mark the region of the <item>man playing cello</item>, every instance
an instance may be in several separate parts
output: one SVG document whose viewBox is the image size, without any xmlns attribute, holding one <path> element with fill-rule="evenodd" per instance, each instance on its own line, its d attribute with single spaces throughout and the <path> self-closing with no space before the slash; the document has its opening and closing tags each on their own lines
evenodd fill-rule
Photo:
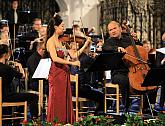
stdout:
<svg viewBox="0 0 165 126">
<path fill-rule="evenodd" d="M 147 74 L 149 69 L 150 69 L 147 63 L 148 57 L 146 50 L 141 46 L 137 46 L 129 32 L 128 35 L 122 34 L 122 29 L 119 23 L 115 21 L 111 21 L 108 25 L 108 29 L 110 37 L 105 43 L 103 46 L 103 51 L 114 52 L 119 52 L 126 53 L 123 58 L 124 59 L 118 66 L 118 68 L 112 69 L 111 74 L 112 83 L 117 84 L 119 84 L 120 89 L 122 97 L 122 101 L 124 106 L 124 111 L 126 112 L 128 111 L 129 103 L 129 92 L 133 93 L 140 92 L 144 92 L 148 90 L 152 90 L 155 89 L 155 86 L 142 87 L 141 84 L 143 83 L 144 79 Z"/>
<path fill-rule="evenodd" d="M 102 48 L 104 52 L 121 52 L 126 53 L 126 52 L 125 48 L 132 44 L 131 43 L 128 36 L 122 36 L 122 29 L 119 23 L 115 21 L 111 21 L 108 25 L 108 29 L 109 35 L 110 37 L 105 42 Z M 124 62 L 121 62 L 118 67 L 118 68 L 111 71 L 111 75 L 112 83 L 117 84 L 119 84 L 122 97 L 122 101 L 124 106 L 124 111 L 126 112 L 128 111 L 129 103 L 129 81 L 128 74 L 129 70 L 127 66 L 126 66 Z"/>
</svg>

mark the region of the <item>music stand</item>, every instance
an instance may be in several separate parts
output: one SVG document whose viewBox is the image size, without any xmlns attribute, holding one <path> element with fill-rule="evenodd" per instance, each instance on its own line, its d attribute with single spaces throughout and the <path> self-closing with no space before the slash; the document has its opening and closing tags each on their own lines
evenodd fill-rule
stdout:
<svg viewBox="0 0 165 126">
<path fill-rule="evenodd" d="M 111 53 L 113 52 L 103 52 L 99 54 L 89 68 L 84 69 L 85 72 L 101 71 L 105 71 L 110 70 L 117 68 L 120 62 L 124 62 L 122 61 L 122 57 L 126 54 L 125 53 L 121 53 L 115 52 Z M 106 81 L 103 81 L 104 84 L 103 85 L 105 86 Z"/>
<path fill-rule="evenodd" d="M 153 86 L 157 86 L 161 85 L 161 82 L 164 81 L 165 81 L 164 75 L 165 71 L 165 69 L 161 68 L 153 68 L 149 70 L 144 80 L 142 86 L 141 84 L 142 87 Z M 149 105 L 152 116 L 153 118 L 153 112 L 150 101 L 149 100 L 147 92 L 146 94 Z"/>
<path fill-rule="evenodd" d="M 42 113 L 41 111 L 43 107 L 43 79 L 48 79 L 48 76 L 51 65 L 51 59 L 49 58 L 44 58 L 46 59 L 41 59 L 32 77 L 34 79 L 39 79 L 39 115 L 43 114 Z"/>
<path fill-rule="evenodd" d="M 91 71 L 105 71 L 117 68 L 118 65 L 121 61 L 122 63 L 122 58 L 124 55 L 124 53 L 119 53 L 115 52 L 117 53 L 100 53 L 88 69 L 84 70 L 88 72 Z"/>
<path fill-rule="evenodd" d="M 156 61 L 155 54 L 148 54 L 148 61 L 150 64 L 149 63 L 150 68 L 154 68 L 156 65 Z"/>
<path fill-rule="evenodd" d="M 149 70 L 143 82 L 142 87 L 151 86 L 159 86 L 163 80 L 164 81 L 165 81 L 164 72 L 165 74 L 165 69 L 161 68 L 153 68 Z"/>
<path fill-rule="evenodd" d="M 38 12 L 34 11 L 21 11 L 19 12 L 20 24 L 32 24 L 33 20 L 33 19 L 38 17 Z"/>
</svg>

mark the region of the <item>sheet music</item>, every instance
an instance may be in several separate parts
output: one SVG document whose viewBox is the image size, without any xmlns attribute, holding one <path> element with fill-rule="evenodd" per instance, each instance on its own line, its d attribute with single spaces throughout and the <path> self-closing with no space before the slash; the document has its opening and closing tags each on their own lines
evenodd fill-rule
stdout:
<svg viewBox="0 0 165 126">
<path fill-rule="evenodd" d="M 161 53 L 165 54 L 165 47 L 161 48 L 155 50 Z"/>
<path fill-rule="evenodd" d="M 49 58 L 44 58 L 46 59 L 41 59 L 32 77 L 33 78 L 39 78 L 42 79 L 40 78 L 48 79 L 49 72 L 51 65 L 51 59 Z"/>
<path fill-rule="evenodd" d="M 111 79 L 111 70 L 107 70 L 109 71 L 105 71 L 106 80 L 107 79 Z"/>
</svg>

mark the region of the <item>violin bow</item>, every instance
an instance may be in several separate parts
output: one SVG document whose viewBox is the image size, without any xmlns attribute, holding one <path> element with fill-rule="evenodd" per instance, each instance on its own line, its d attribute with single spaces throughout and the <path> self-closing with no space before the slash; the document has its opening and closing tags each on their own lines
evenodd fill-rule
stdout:
<svg viewBox="0 0 165 126">
<path fill-rule="evenodd" d="M 85 34 L 85 32 L 82 20 L 81 16 L 80 18 L 80 21 L 83 32 L 84 36 Z"/>
<path fill-rule="evenodd" d="M 103 43 L 104 45 L 104 41 L 105 39 L 104 38 L 103 29 L 100 27 L 102 37 Z"/>
<path fill-rule="evenodd" d="M 80 16 L 80 21 L 83 32 L 84 35 L 87 40 L 87 37 L 85 33 L 83 22 L 81 17 Z M 88 56 L 89 55 L 89 51 L 87 51 Z"/>
<path fill-rule="evenodd" d="M 10 31 L 8 32 L 9 42 L 9 48 L 11 51 L 11 55 L 13 63 L 15 59 L 14 55 L 14 51 L 13 53 L 14 49 L 12 45 L 10 33 Z M 8 29 L 9 27 L 9 22 L 6 20 L 5 19 Z M 8 60 L 10 60 L 9 58 Z"/>
<path fill-rule="evenodd" d="M 78 60 L 78 51 L 76 39 L 75 32 L 75 28 L 73 28 L 73 40 L 74 38 L 73 42 L 74 41 L 76 45 L 76 58 L 77 56 L 76 60 Z M 74 22 L 75 22 L 73 19 L 72 25 L 74 26 Z"/>
</svg>

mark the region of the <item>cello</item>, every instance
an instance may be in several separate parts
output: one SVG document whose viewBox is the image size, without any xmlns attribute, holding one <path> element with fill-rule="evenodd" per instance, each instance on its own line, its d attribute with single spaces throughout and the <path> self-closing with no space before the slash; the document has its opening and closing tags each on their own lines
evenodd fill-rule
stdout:
<svg viewBox="0 0 165 126">
<path fill-rule="evenodd" d="M 129 71 L 128 75 L 130 84 L 130 90 L 131 92 L 138 91 L 142 92 L 150 90 L 153 90 L 157 88 L 156 86 L 152 86 L 142 87 L 142 85 L 147 74 L 150 69 L 147 62 L 148 58 L 148 54 L 146 50 L 142 46 L 136 45 L 134 40 L 132 36 L 131 36 L 129 32 L 128 35 L 129 33 L 129 37 L 131 41 L 132 45 L 131 45 L 124 49 L 128 52 L 124 55 L 123 59 L 126 63 L 128 65 Z"/>
</svg>

